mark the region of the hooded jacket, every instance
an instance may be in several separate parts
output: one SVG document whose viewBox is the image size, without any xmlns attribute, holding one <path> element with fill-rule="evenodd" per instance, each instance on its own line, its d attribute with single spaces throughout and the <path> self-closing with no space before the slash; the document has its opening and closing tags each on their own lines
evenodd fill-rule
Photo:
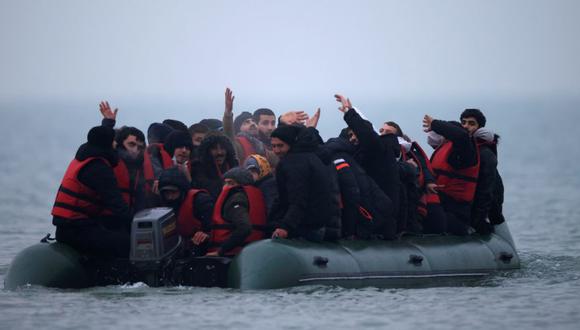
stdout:
<svg viewBox="0 0 580 330">
<path fill-rule="evenodd" d="M 400 193 L 401 185 L 398 166 L 395 154 L 399 149 L 398 142 L 394 135 L 379 136 L 374 130 L 370 122 L 363 119 L 355 109 L 349 109 L 344 115 L 344 120 L 357 136 L 359 142 L 355 152 L 355 158 L 369 176 L 374 179 L 377 184 L 390 199 L 394 209 L 392 214 L 398 214 L 400 202 Z"/>
<path fill-rule="evenodd" d="M 270 217 L 273 228 L 282 228 L 289 232 L 290 237 L 297 236 L 297 229 L 313 230 L 327 226 L 338 211 L 336 203 L 333 199 L 332 184 L 329 178 L 328 170 L 316 153 L 321 138 L 311 129 L 302 128 L 298 134 L 296 141 L 285 156 L 281 158 L 276 169 L 276 178 L 279 194 L 279 200 L 274 206 Z"/>
<path fill-rule="evenodd" d="M 372 178 L 367 175 L 353 157 L 356 148 L 344 138 L 332 138 L 325 143 L 323 149 L 330 153 L 337 173 L 343 207 L 342 212 L 342 223 L 343 235 L 347 237 L 355 235 L 359 238 L 365 239 L 377 234 L 381 234 L 390 239 L 394 238 L 395 232 L 395 223 L 392 215 L 393 207 L 391 201 L 375 182 Z"/>
<path fill-rule="evenodd" d="M 232 143 L 225 135 L 215 134 L 206 136 L 199 147 L 199 160 L 192 165 L 192 187 L 199 189 L 204 189 L 209 192 L 213 199 L 217 199 L 223 187 L 223 174 L 228 170 L 239 165 L 238 163 Z M 224 163 L 220 166 L 216 165 L 214 158 L 211 156 L 210 149 L 220 143 L 226 151 L 226 157 Z"/>
</svg>

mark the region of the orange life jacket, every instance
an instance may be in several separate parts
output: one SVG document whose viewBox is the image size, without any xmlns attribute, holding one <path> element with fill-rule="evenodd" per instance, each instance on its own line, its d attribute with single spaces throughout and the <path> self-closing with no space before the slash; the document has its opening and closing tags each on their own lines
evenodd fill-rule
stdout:
<svg viewBox="0 0 580 330">
<path fill-rule="evenodd" d="M 161 156 L 161 162 L 163 169 L 167 169 L 172 167 L 174 164 L 171 155 L 164 149 L 163 144 L 159 143 L 153 143 L 148 146 L 144 153 L 143 170 L 145 181 L 146 186 L 145 188 L 148 193 L 152 190 L 153 183 L 156 179 L 151 159 L 151 153 L 153 148 L 158 148 Z"/>
<path fill-rule="evenodd" d="M 196 189 L 190 189 L 180 207 L 178 214 L 177 225 L 178 234 L 184 237 L 191 238 L 196 232 L 201 230 L 202 225 L 199 219 L 194 216 L 195 198 L 198 193 L 203 192 L 207 192 L 206 190 Z"/>
<path fill-rule="evenodd" d="M 249 204 L 249 216 L 252 227 L 252 232 L 246 239 L 243 245 L 265 238 L 266 222 L 266 208 L 262 192 L 257 188 L 250 185 L 241 186 L 248 198 Z M 234 228 L 233 224 L 225 220 L 222 215 L 223 207 L 230 193 L 233 188 L 239 188 L 239 186 L 235 187 L 228 186 L 223 188 L 215 204 L 212 219 L 212 229 L 209 252 L 213 252 L 219 250 L 220 246 L 230 237 L 231 233 Z M 239 246 L 235 248 L 225 252 L 229 255 L 237 255 L 244 246 Z"/>
<path fill-rule="evenodd" d="M 474 197 L 477 184 L 480 163 L 479 154 L 479 148 L 476 148 L 477 158 L 476 164 L 470 167 L 463 169 L 455 169 L 449 164 L 448 159 L 453 149 L 453 143 L 450 141 L 445 141 L 442 145 L 437 148 L 433 154 L 431 160 L 431 165 L 436 175 L 436 184 L 443 186 L 439 191 L 459 202 L 472 202 Z"/>
<path fill-rule="evenodd" d="M 409 153 L 405 153 L 404 149 L 401 147 L 404 161 L 405 159 L 406 161 L 409 157 L 414 160 L 418 167 L 418 185 L 420 188 L 421 194 L 419 198 L 417 209 L 418 212 L 423 218 L 427 216 L 427 204 L 439 204 L 440 200 L 438 195 L 427 191 L 425 184 L 425 170 L 429 171 L 433 177 L 436 177 L 433 170 L 429 159 L 424 151 L 416 142 L 412 142 L 412 145 Z M 424 161 L 426 165 L 426 169 L 424 169 L 422 165 L 423 163 L 419 157 L 416 153 L 415 150 L 419 152 Z"/>
<path fill-rule="evenodd" d="M 243 164 L 248 156 L 257 153 L 253 145 L 249 139 L 245 136 L 237 136 L 236 138 L 237 140 L 240 144 L 242 148 L 244 154 L 239 157 L 240 164 Z"/>
<path fill-rule="evenodd" d="M 117 181 L 118 186 L 121 191 L 123 199 L 130 209 L 133 209 L 135 201 L 135 195 L 139 178 L 140 173 L 141 172 L 137 171 L 133 185 L 131 185 L 131 181 L 129 172 L 127 167 L 124 161 L 120 159 L 117 165 L 113 170 Z"/>
<path fill-rule="evenodd" d="M 65 173 L 58 191 L 51 214 L 54 216 L 70 220 L 79 220 L 102 216 L 111 214 L 111 211 L 106 210 L 100 197 L 95 191 L 79 181 L 78 176 L 79 171 L 90 162 L 96 159 L 103 160 L 110 168 L 110 164 L 106 159 L 99 157 L 90 157 L 82 161 L 75 159 L 72 160 Z"/>
</svg>

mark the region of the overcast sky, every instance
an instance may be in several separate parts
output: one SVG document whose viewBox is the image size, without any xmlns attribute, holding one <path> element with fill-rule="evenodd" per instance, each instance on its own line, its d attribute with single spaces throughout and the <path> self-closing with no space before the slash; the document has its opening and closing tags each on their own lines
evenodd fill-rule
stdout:
<svg viewBox="0 0 580 330">
<path fill-rule="evenodd" d="M 331 94 L 338 91 L 356 98 L 405 100 L 410 99 L 489 97 L 574 97 L 579 95 L 580 77 L 580 1 L 499 0 L 495 1 L 240 1 L 160 1 L 0 0 L 0 100 L 47 98 L 64 99 L 139 98 L 184 99 L 223 96 L 224 86 L 231 86 L 237 95 L 256 100 L 290 99 Z"/>
</svg>

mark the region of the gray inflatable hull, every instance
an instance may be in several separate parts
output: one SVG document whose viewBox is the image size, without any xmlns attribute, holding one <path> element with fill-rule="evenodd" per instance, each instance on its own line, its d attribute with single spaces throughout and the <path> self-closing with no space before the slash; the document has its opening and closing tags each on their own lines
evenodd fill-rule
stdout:
<svg viewBox="0 0 580 330">
<path fill-rule="evenodd" d="M 227 283 L 217 285 L 243 289 L 273 289 L 304 285 L 334 285 L 352 288 L 371 286 L 378 287 L 407 287 L 449 285 L 460 285 L 496 272 L 520 268 L 520 261 L 508 229 L 505 223 L 496 227 L 496 233 L 488 236 L 475 235 L 463 237 L 452 236 L 406 237 L 397 241 L 340 241 L 336 243 L 314 243 L 301 240 L 262 240 L 249 245 L 221 272 Z M 79 253 L 64 244 L 56 243 L 40 243 L 23 250 L 14 259 L 5 277 L 5 289 L 13 289 L 27 284 L 63 288 L 80 288 L 97 285 L 116 284 L 128 281 L 148 281 L 140 276 L 124 276 L 95 280 L 95 271 Z M 198 271 L 209 268 L 188 266 L 183 269 Z M 196 285 L 196 281 L 172 283 L 179 285 Z M 212 258 L 194 259 L 190 262 L 206 262 Z M 132 271 L 126 260 L 123 265 L 127 265 L 126 273 Z M 124 269 L 115 265 L 108 269 Z M 196 273 L 194 277 L 210 277 Z M 168 280 L 165 285 L 172 284 Z"/>
<path fill-rule="evenodd" d="M 520 262 L 506 224 L 496 226 L 496 234 L 485 236 L 474 235 L 463 237 L 452 236 L 406 237 L 399 241 L 344 241 L 318 244 L 297 240 L 265 240 L 248 245 L 231 263 L 228 276 L 230 287 L 245 289 L 270 289 L 304 285 L 334 285 L 352 288 L 369 286 L 378 287 L 408 287 L 464 284 L 495 272 L 520 268 Z"/>
</svg>

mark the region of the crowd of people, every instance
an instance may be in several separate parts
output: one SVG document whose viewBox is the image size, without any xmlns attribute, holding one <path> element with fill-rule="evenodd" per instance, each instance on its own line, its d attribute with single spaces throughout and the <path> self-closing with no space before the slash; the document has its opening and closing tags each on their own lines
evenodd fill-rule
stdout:
<svg viewBox="0 0 580 330">
<path fill-rule="evenodd" d="M 90 255 L 127 258 L 130 251 L 130 229 L 133 216 L 142 209 L 162 206 L 172 208 L 177 218 L 177 231 L 185 243 L 185 250 L 196 256 L 233 256 L 250 242 L 266 238 L 300 238 L 316 242 L 343 239 L 397 239 L 406 234 L 488 235 L 493 231 L 493 225 L 502 223 L 503 185 L 497 169 L 497 153 L 498 135 L 486 128 L 486 118 L 479 109 L 466 109 L 460 114 L 459 121 L 437 120 L 426 114 L 422 120 L 428 143 L 434 150 L 430 158 L 419 143 L 408 138 L 396 122 L 386 120 L 377 132 L 369 121 L 343 96 L 335 95 L 347 127 L 325 143 L 316 129 L 320 115 L 320 108 L 311 116 L 301 111 L 291 111 L 278 116 L 270 109 L 262 108 L 234 116 L 234 94 L 226 88 L 223 119 L 204 119 L 189 126 L 178 120 L 168 119 L 150 125 L 146 134 L 134 127 L 125 126 L 115 129 L 117 109 L 113 110 L 107 102 L 101 102 L 102 124 L 89 130 L 86 143 L 80 146 L 64 175 L 52 211 L 57 240 Z"/>
</svg>

